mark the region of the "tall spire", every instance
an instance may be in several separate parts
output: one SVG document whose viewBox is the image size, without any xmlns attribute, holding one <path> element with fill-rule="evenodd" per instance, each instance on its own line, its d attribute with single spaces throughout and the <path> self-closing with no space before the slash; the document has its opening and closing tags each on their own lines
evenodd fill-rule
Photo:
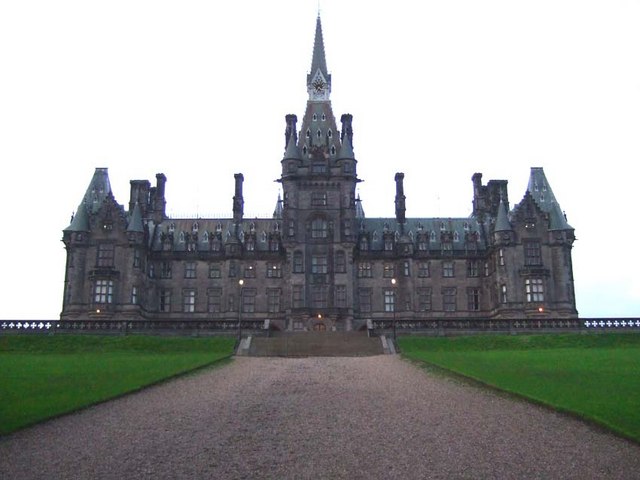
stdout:
<svg viewBox="0 0 640 480">
<path fill-rule="evenodd" d="M 307 76 L 307 87 L 310 100 L 328 100 L 331 88 L 331 76 L 328 71 L 325 54 L 321 22 L 320 15 L 317 16 L 313 52 L 310 72 Z"/>
</svg>

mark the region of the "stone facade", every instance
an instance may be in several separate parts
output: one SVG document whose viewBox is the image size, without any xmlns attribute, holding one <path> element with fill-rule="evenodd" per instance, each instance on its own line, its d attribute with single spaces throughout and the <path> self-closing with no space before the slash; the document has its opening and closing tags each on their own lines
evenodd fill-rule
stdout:
<svg viewBox="0 0 640 480">
<path fill-rule="evenodd" d="M 577 318 L 571 256 L 574 232 L 561 210 L 541 167 L 531 169 L 529 185 L 523 199 L 510 211 L 506 180 L 492 180 L 483 185 L 481 173 L 473 174 L 473 213 L 465 218 L 407 218 L 402 173 L 396 174 L 395 218 L 367 218 L 355 190 L 359 181 L 353 147 L 352 115 L 341 115 L 339 129 L 330 102 L 331 76 L 327 71 L 321 25 L 318 17 L 311 70 L 307 78 L 309 100 L 299 129 L 296 115 L 286 115 L 285 146 L 280 180 L 283 196 L 278 199 L 272 218 L 244 219 L 243 174 L 236 174 L 232 218 L 206 219 L 169 218 L 165 212 L 165 175 L 157 174 L 155 187 L 148 180 L 133 180 L 127 210 L 113 198 L 106 168 L 97 169 L 70 225 L 62 232 L 67 256 L 62 319 L 194 320 L 269 319 L 276 328 L 294 330 L 350 330 L 364 328 L 368 319 L 489 318 Z"/>
</svg>

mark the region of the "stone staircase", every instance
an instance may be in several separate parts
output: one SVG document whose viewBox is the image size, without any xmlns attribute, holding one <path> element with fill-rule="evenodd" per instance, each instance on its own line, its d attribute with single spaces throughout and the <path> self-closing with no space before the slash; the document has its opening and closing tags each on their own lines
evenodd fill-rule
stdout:
<svg viewBox="0 0 640 480">
<path fill-rule="evenodd" d="M 243 338 L 236 353 L 237 355 L 258 356 L 299 357 L 324 356 L 328 357 L 347 356 L 364 356 L 381 355 L 387 353 L 395 353 L 392 342 L 384 337 L 368 337 L 366 332 L 273 332 L 271 337 L 251 336 Z"/>
</svg>

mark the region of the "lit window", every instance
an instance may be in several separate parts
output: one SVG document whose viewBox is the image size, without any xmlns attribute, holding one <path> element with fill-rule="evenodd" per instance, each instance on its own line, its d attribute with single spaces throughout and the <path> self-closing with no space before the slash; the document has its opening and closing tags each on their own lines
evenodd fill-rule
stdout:
<svg viewBox="0 0 640 480">
<path fill-rule="evenodd" d="M 267 278 L 281 278 L 282 276 L 282 268 L 280 263 L 274 263 L 268 262 L 267 265 L 266 274 Z"/>
<path fill-rule="evenodd" d="M 256 269 L 255 265 L 251 264 L 249 265 L 245 265 L 244 270 L 244 277 L 247 278 L 255 278 L 256 274 Z"/>
<path fill-rule="evenodd" d="M 192 289 L 188 289 L 183 291 L 183 313 L 191 313 L 195 312 L 196 291 Z"/>
<path fill-rule="evenodd" d="M 383 266 L 383 277 L 388 278 L 393 278 L 394 276 L 394 265 L 391 263 L 385 263 Z"/>
<path fill-rule="evenodd" d="M 394 312 L 395 310 L 395 292 L 392 290 L 388 290 L 388 289 L 383 291 L 384 303 L 384 311 L 387 312 Z"/>
<path fill-rule="evenodd" d="M 113 286 L 114 284 L 112 280 L 96 280 L 94 287 L 94 303 L 101 304 L 109 304 L 113 303 Z"/>
<path fill-rule="evenodd" d="M 505 304 L 508 301 L 507 296 L 507 287 L 504 283 L 503 285 L 502 283 L 500 292 L 501 294 L 501 303 Z"/>
<path fill-rule="evenodd" d="M 525 284 L 526 302 L 544 302 L 544 291 L 543 280 L 539 278 L 531 278 L 525 280 Z"/>
<path fill-rule="evenodd" d="M 370 262 L 360 262 L 358 265 L 358 277 L 361 278 L 371 278 L 372 276 L 372 267 Z"/>
</svg>

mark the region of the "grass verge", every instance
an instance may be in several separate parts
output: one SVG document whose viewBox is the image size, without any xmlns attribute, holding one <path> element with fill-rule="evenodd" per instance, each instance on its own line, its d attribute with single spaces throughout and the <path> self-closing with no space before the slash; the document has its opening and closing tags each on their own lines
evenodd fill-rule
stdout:
<svg viewBox="0 0 640 480">
<path fill-rule="evenodd" d="M 408 359 L 429 363 L 507 392 L 519 395 L 561 411 L 566 411 L 606 427 L 625 437 L 640 442 L 640 334 L 569 335 L 443 337 L 405 337 L 398 340 L 403 354 Z"/>
<path fill-rule="evenodd" d="M 122 336 L 60 336 L 43 337 L 27 336 L 10 336 L 0 337 L 0 435 L 4 435 L 42 420 L 71 412 L 131 392 L 172 377 L 217 362 L 233 354 L 234 339 L 226 337 L 206 337 L 200 338 L 178 337 Z"/>
</svg>

